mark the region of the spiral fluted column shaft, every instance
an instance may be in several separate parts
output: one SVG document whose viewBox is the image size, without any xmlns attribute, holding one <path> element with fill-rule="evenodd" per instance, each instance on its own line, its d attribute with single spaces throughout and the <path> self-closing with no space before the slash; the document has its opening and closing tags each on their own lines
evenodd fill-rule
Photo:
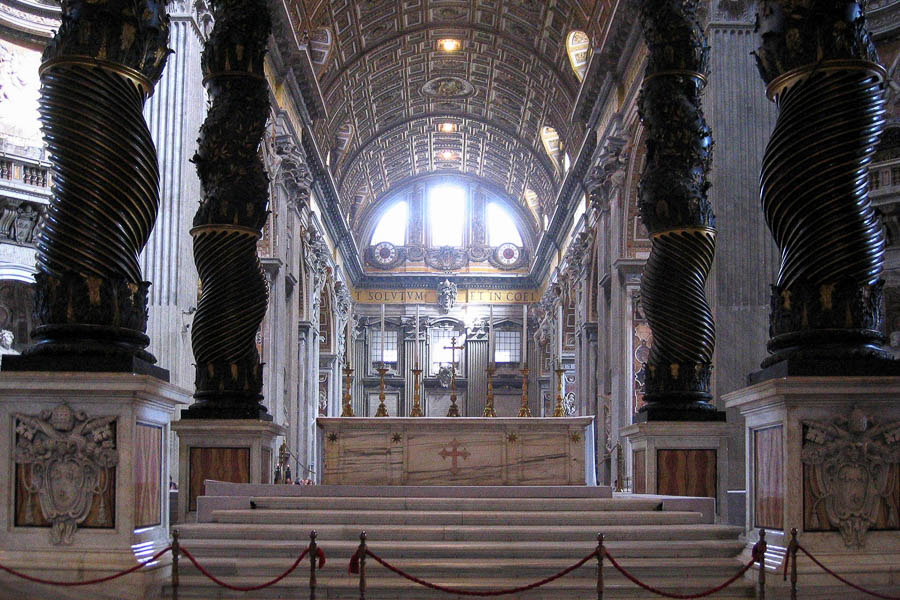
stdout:
<svg viewBox="0 0 900 600">
<path fill-rule="evenodd" d="M 261 365 L 255 337 L 268 308 L 268 285 L 257 254 L 256 245 L 267 217 L 268 177 L 258 152 L 269 111 L 268 85 L 263 75 L 263 60 L 272 26 L 266 5 L 262 0 L 219 0 L 213 4 L 215 25 L 203 50 L 203 69 L 211 103 L 207 118 L 201 128 L 198 151 L 194 157 L 204 194 L 193 223 L 194 257 L 202 288 L 191 332 L 196 368 L 196 402 L 181 418 L 271 419 L 261 402 L 263 382 Z"/>
<path fill-rule="evenodd" d="M 34 346 L 26 350 L 26 356 L 51 354 L 82 357 L 75 363 L 91 363 L 84 355 L 156 361 L 146 350 L 147 291 L 150 284 L 143 279 L 138 259 L 155 222 L 159 204 L 159 178 L 156 150 L 141 110 L 165 64 L 169 26 L 163 4 L 152 0 L 91 2 L 64 0 L 61 26 L 44 53 L 41 69 L 40 120 L 54 175 L 53 193 L 45 218 L 36 235 L 37 260 Z"/>
<path fill-rule="evenodd" d="M 882 273 L 886 240 L 884 229 L 868 197 L 869 165 L 885 123 L 885 73 L 874 52 L 860 7 L 855 2 L 837 4 L 816 0 L 802 10 L 784 2 L 762 2 L 760 16 L 763 43 L 756 56 L 771 99 L 778 103 L 778 118 L 764 156 L 760 180 L 761 201 L 767 222 L 782 256 L 780 271 L 772 290 L 769 351 L 764 367 L 786 360 L 884 358 Z"/>
<path fill-rule="evenodd" d="M 650 420 L 694 420 L 721 419 L 710 403 L 710 376 L 716 329 L 704 289 L 715 251 L 715 220 L 707 195 L 712 139 L 701 108 L 701 94 L 706 82 L 709 49 L 696 15 L 697 2 L 677 0 L 648 0 L 641 4 L 641 25 L 650 52 L 638 109 L 647 132 L 647 158 L 639 189 L 639 209 L 652 241 L 651 251 L 641 279 L 641 302 L 654 338 L 646 365 L 644 406 L 641 417 Z"/>
</svg>

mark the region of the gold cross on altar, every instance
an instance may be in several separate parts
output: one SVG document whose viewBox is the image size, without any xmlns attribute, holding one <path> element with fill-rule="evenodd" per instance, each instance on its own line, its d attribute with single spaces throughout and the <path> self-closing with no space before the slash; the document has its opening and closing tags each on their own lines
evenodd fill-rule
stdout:
<svg viewBox="0 0 900 600">
<path fill-rule="evenodd" d="M 455 374 L 455 368 L 456 364 L 455 353 L 456 350 L 460 350 L 460 351 L 464 349 L 464 345 L 456 346 L 456 342 L 457 338 L 455 336 L 451 338 L 451 346 L 445 346 L 444 349 L 451 349 L 451 366 L 452 374 Z"/>
<path fill-rule="evenodd" d="M 449 451 L 445 448 L 438 453 L 444 460 L 448 457 L 452 457 L 452 462 L 450 470 L 451 474 L 457 474 L 459 470 L 458 467 L 458 458 L 461 457 L 465 460 L 471 455 L 464 447 L 462 451 L 458 450 L 460 443 L 454 438 L 451 443 L 452 451 Z"/>
</svg>

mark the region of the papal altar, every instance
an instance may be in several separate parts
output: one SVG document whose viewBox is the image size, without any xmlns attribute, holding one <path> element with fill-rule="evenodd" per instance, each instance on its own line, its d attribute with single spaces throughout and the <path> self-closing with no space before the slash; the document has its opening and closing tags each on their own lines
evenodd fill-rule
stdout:
<svg viewBox="0 0 900 600">
<path fill-rule="evenodd" d="M 593 416 L 552 418 L 392 418 L 319 418 L 317 422 L 321 453 L 319 464 L 323 465 L 321 484 L 333 485 L 596 485 L 594 455 Z"/>
</svg>

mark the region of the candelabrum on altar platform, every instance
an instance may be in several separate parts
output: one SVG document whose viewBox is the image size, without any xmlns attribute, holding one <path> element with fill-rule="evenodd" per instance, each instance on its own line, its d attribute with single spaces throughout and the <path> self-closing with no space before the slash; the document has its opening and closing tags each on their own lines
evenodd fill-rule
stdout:
<svg viewBox="0 0 900 600">
<path fill-rule="evenodd" d="M 456 400 L 456 365 L 455 354 L 456 350 L 462 350 L 464 346 L 456 346 L 456 342 L 457 338 L 455 336 L 451 338 L 451 346 L 444 348 L 447 349 L 451 349 L 451 369 L 450 396 L 451 404 L 449 408 L 447 416 L 450 417 L 459 417 L 460 415 Z"/>
<path fill-rule="evenodd" d="M 490 366 L 486 368 L 487 378 L 487 395 L 486 404 L 484 408 L 482 416 L 485 417 L 496 417 L 494 407 L 493 376 L 496 370 L 495 366 Z"/>
<path fill-rule="evenodd" d="M 562 389 L 562 377 L 566 370 L 560 367 L 554 370 L 557 377 L 557 391 L 556 404 L 553 416 L 556 417 L 562 417 L 566 416 L 563 400 Z"/>
<path fill-rule="evenodd" d="M 522 390 L 521 405 L 518 416 L 521 417 L 532 417 L 528 404 L 528 378 L 529 370 L 526 366 L 521 369 L 522 377 Z"/>
<path fill-rule="evenodd" d="M 389 417 L 385 403 L 385 375 L 388 370 L 384 365 L 383 361 L 377 370 L 380 376 L 379 403 L 375 416 L 378 417 Z"/>
<path fill-rule="evenodd" d="M 351 417 L 355 416 L 352 406 L 352 395 L 351 390 L 353 370 L 347 361 L 344 366 L 343 371 L 345 378 L 345 392 L 343 396 L 343 404 L 341 417 Z"/>
<path fill-rule="evenodd" d="M 420 378 L 422 370 L 417 363 L 416 368 L 412 369 L 412 372 L 414 376 L 414 388 L 413 405 L 409 417 L 424 417 L 420 402 Z"/>
<path fill-rule="evenodd" d="M 279 449 L 278 460 L 275 470 L 274 479 L 274 484 L 292 484 L 292 476 L 290 466 L 290 453 L 285 442 L 282 443 Z"/>
</svg>

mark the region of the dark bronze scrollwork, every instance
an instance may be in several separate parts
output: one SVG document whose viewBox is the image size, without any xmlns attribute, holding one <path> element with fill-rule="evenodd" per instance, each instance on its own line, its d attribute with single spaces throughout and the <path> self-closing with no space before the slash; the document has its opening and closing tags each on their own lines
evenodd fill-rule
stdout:
<svg viewBox="0 0 900 600">
<path fill-rule="evenodd" d="M 138 258 L 155 222 L 159 204 L 159 177 L 155 147 L 141 110 L 166 62 L 169 25 L 163 2 L 152 0 L 101 0 L 96 2 L 65 0 L 60 28 L 45 50 L 40 71 L 41 86 L 40 109 L 42 129 L 53 169 L 53 194 L 45 219 L 35 235 L 37 258 L 34 346 L 27 350 L 26 355 L 62 354 L 137 357 L 152 363 L 156 361 L 146 350 L 147 293 L 150 283 L 143 280 Z"/>
<path fill-rule="evenodd" d="M 198 149 L 194 159 L 204 194 L 193 222 L 194 256 L 202 287 L 192 330 L 192 343 L 196 363 L 195 404 L 182 414 L 182 418 L 271 418 L 262 404 L 263 369 L 256 345 L 256 334 L 267 309 L 268 285 L 257 254 L 256 244 L 267 217 L 268 177 L 258 151 L 269 112 L 268 87 L 263 75 L 263 63 L 272 23 L 265 3 L 259 0 L 221 0 L 212 4 L 215 24 L 202 54 L 202 67 L 211 103 L 207 118 L 201 128 Z"/>
<path fill-rule="evenodd" d="M 710 403 L 710 378 L 716 329 L 705 294 L 705 284 L 713 259 L 716 239 L 715 218 L 707 196 L 707 176 L 711 162 L 712 138 L 701 108 L 701 95 L 706 83 L 709 49 L 697 18 L 697 1 L 649 0 L 641 4 L 641 23 L 650 53 L 639 103 L 640 114 L 647 131 L 647 160 L 639 186 L 639 205 L 642 219 L 651 235 L 652 248 L 641 279 L 641 301 L 654 338 L 646 368 L 644 417 L 651 420 L 688 420 L 720 418 Z"/>
</svg>

